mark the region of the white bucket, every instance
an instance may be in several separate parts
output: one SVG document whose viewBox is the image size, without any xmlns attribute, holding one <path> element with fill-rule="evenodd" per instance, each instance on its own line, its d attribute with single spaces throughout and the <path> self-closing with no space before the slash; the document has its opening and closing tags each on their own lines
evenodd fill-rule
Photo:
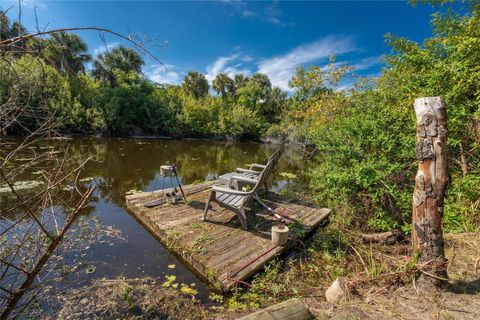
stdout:
<svg viewBox="0 0 480 320">
<path fill-rule="evenodd" d="M 282 229 L 278 226 L 273 226 L 272 229 L 272 242 L 277 245 L 281 246 L 285 245 L 288 241 L 289 229 L 286 225 Z"/>
<path fill-rule="evenodd" d="M 160 176 L 165 177 L 169 177 L 174 176 L 174 173 L 173 166 L 169 165 L 163 165 L 161 166 L 160 167 Z"/>
</svg>

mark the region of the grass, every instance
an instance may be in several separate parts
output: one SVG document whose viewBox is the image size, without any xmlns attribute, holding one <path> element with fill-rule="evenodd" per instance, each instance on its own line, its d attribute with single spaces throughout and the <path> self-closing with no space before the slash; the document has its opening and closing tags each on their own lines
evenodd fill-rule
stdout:
<svg viewBox="0 0 480 320">
<path fill-rule="evenodd" d="M 193 245 L 193 252 L 205 254 L 206 252 L 204 248 L 203 247 L 204 245 L 213 240 L 213 238 L 208 234 L 206 230 L 202 230 L 198 236 L 197 236 L 192 245 Z"/>
<path fill-rule="evenodd" d="M 309 240 L 301 246 L 296 258 L 288 260 L 276 260 L 265 266 L 264 271 L 256 276 L 248 287 L 236 289 L 232 295 L 224 299 L 226 307 L 238 310 L 255 310 L 294 297 L 299 297 L 308 301 L 319 318 L 328 315 L 331 306 L 325 299 L 325 291 L 337 277 L 344 277 L 352 298 L 345 306 L 354 306 L 361 311 L 383 319 L 382 311 L 388 314 L 394 319 L 419 319 L 428 318 L 432 315 L 422 312 L 422 304 L 428 305 L 439 313 L 439 317 L 432 319 L 449 319 L 452 315 L 459 319 L 463 319 L 455 309 L 463 298 L 466 302 L 477 298 L 480 291 L 480 233 L 446 234 L 446 255 L 450 262 L 448 270 L 452 286 L 451 291 L 434 297 L 431 301 L 427 299 L 430 293 L 421 292 L 414 284 L 419 272 L 423 267 L 418 265 L 409 243 L 392 245 L 368 245 L 360 243 L 355 233 L 344 233 L 332 226 L 319 231 Z M 471 319 L 480 318 L 480 309 L 461 307 Z M 408 299 L 417 299 L 424 302 L 414 304 L 414 310 L 408 310 Z M 408 317 L 401 317 L 402 308 L 406 308 L 409 313 Z M 410 297 L 402 298 L 405 294 Z"/>
<path fill-rule="evenodd" d="M 127 279 L 101 280 L 95 281 L 92 285 L 70 291 L 60 297 L 62 303 L 62 307 L 55 316 L 59 319 L 210 319 L 215 316 L 213 312 L 201 306 L 192 296 L 197 291 L 184 283 L 177 289 L 163 287 L 154 279 L 146 278 L 144 279 Z"/>
<path fill-rule="evenodd" d="M 346 319 L 353 319 L 367 313 L 371 318 L 386 319 L 480 319 L 480 233 L 446 234 L 446 255 L 449 261 L 448 269 L 451 285 L 448 291 L 426 292 L 414 285 L 419 268 L 412 254 L 410 244 L 384 245 L 367 245 L 360 243 L 355 233 L 347 234 L 330 226 L 317 232 L 305 243 L 299 243 L 297 253 L 293 258 L 272 260 L 247 286 L 236 288 L 230 295 L 210 294 L 211 300 L 223 305 L 210 308 L 202 306 L 195 300 L 196 288 L 183 283 L 176 283 L 174 276 L 167 276 L 163 279 L 109 280 L 97 281 L 91 286 L 77 289 L 62 297 L 62 307 L 57 316 L 65 319 L 86 318 L 93 315 L 98 318 L 123 318 L 127 319 L 142 318 L 200 319 L 218 318 L 223 319 L 233 319 L 239 316 L 293 297 L 302 298 L 318 319 L 328 319 L 336 313 L 346 314 Z M 344 277 L 351 295 L 349 299 L 333 309 L 324 296 L 326 288 L 339 276 Z"/>
</svg>

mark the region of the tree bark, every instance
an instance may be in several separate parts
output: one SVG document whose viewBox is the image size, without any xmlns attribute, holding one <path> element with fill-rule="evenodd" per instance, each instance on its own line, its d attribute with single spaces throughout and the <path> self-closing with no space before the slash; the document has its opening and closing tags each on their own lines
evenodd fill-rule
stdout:
<svg viewBox="0 0 480 320">
<path fill-rule="evenodd" d="M 404 235 L 402 231 L 398 229 L 393 229 L 392 231 L 382 232 L 383 233 L 365 234 L 361 234 L 362 241 L 365 243 L 376 243 L 392 245 L 403 240 L 404 240 Z"/>
<path fill-rule="evenodd" d="M 465 154 L 464 150 L 463 145 L 462 143 L 459 144 L 460 152 L 460 164 L 463 176 L 467 175 L 469 172 L 468 165 L 466 161 Z"/>
<path fill-rule="evenodd" d="M 416 152 L 419 163 L 415 181 L 415 187 L 413 197 L 413 220 L 412 241 L 414 249 L 419 255 L 419 263 L 423 264 L 430 270 L 426 271 L 437 277 L 432 279 L 434 283 L 438 284 L 440 278 L 447 279 L 447 262 L 444 251 L 444 242 L 442 226 L 442 221 L 445 192 L 448 186 L 449 180 L 447 169 L 446 146 L 447 131 L 446 110 L 441 97 L 427 97 L 415 100 L 414 108 L 416 113 L 417 133 L 417 143 Z"/>
</svg>

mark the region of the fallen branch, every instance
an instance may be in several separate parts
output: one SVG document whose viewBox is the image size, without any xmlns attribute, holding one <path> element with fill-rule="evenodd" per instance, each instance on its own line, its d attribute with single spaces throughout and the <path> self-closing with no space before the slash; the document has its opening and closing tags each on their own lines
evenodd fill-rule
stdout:
<svg viewBox="0 0 480 320">
<path fill-rule="evenodd" d="M 404 234 L 401 230 L 397 229 L 393 229 L 392 231 L 370 234 L 363 234 L 361 235 L 363 243 L 376 243 L 392 245 L 399 242 L 403 241 L 405 239 Z"/>
</svg>

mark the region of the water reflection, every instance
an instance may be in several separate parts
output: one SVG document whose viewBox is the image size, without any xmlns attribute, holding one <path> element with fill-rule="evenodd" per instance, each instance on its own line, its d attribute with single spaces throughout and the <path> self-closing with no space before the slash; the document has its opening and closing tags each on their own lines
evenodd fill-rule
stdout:
<svg viewBox="0 0 480 320">
<path fill-rule="evenodd" d="M 77 158 L 79 163 L 88 155 L 92 157 L 83 170 L 80 177 L 86 183 L 95 183 L 98 188 L 91 200 L 89 215 L 97 217 L 103 224 L 119 228 L 126 241 L 113 245 L 106 243 L 99 243 L 93 249 L 91 263 L 95 268 L 95 272 L 88 275 L 84 272 L 78 274 L 77 284 L 83 284 L 94 279 L 122 276 L 135 278 L 143 276 L 162 277 L 173 274 L 177 276 L 177 282 L 190 284 L 194 282 L 199 293 L 197 297 L 204 301 L 208 300 L 208 290 L 204 284 L 172 255 L 125 210 L 125 194 L 131 190 L 149 191 L 172 185 L 172 181 L 158 176 L 160 164 L 177 164 L 180 178 L 183 184 L 213 179 L 224 173 L 233 171 L 236 167 L 245 167 L 251 162 L 264 163 L 278 146 L 249 143 L 190 140 L 147 140 L 82 137 L 67 141 L 51 141 L 35 146 L 37 152 L 53 152 L 61 158 L 67 150 Z M 284 154 L 279 161 L 277 172 L 296 172 L 295 160 L 291 155 L 292 150 L 283 150 Z M 272 182 L 276 189 L 293 187 L 292 183 L 274 177 Z M 32 168 L 31 172 L 22 175 L 21 179 L 30 180 L 35 179 L 35 172 L 43 168 Z M 0 194 L 1 208 L 8 208 L 8 195 Z"/>
</svg>

